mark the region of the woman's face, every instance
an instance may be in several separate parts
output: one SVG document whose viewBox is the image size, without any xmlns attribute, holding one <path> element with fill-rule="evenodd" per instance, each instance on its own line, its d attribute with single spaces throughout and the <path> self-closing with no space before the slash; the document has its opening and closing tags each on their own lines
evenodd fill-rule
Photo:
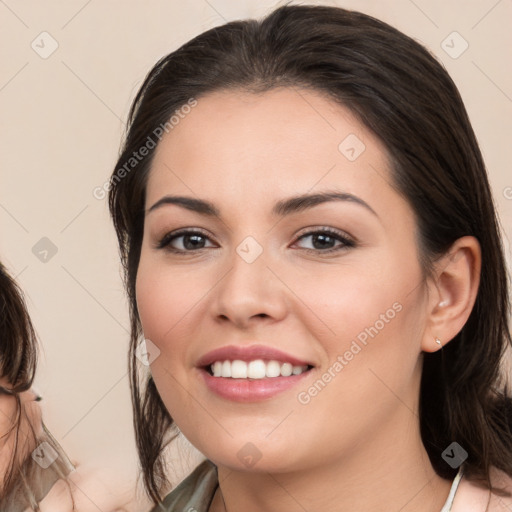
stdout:
<svg viewBox="0 0 512 512">
<path fill-rule="evenodd" d="M 425 290 L 418 258 L 413 210 L 392 187 L 385 147 L 348 111 L 317 93 L 288 87 L 258 95 L 239 92 L 219 92 L 206 95 L 160 140 L 148 179 L 144 235 L 136 285 L 138 308 L 150 356 L 151 372 L 166 407 L 184 435 L 213 462 L 235 468 L 251 468 L 276 471 L 315 466 L 363 450 L 370 455 L 417 426 L 416 412 L 421 368 L 421 342 L 427 335 Z M 180 202 L 172 199 L 178 196 L 189 198 Z"/>
</svg>

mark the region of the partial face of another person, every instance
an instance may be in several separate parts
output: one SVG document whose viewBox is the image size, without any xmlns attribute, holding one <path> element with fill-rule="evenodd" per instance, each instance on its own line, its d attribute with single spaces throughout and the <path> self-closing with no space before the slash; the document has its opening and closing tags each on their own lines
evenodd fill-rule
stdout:
<svg viewBox="0 0 512 512">
<path fill-rule="evenodd" d="M 207 95 L 159 142 L 148 179 L 144 235 L 136 283 L 137 303 L 144 334 L 160 351 L 150 368 L 162 400 L 183 434 L 214 463 L 244 470 L 249 456 L 259 469 L 277 472 L 312 467 L 352 456 L 356 450 L 371 452 L 378 444 L 401 436 L 404 424 L 417 428 L 416 406 L 421 372 L 421 343 L 426 334 L 426 292 L 419 260 L 415 219 L 410 205 L 391 185 L 391 173 L 385 148 L 349 111 L 314 91 L 285 88 L 257 94 L 225 90 Z M 210 203 L 217 210 L 214 216 L 196 203 L 177 203 L 170 198 L 179 196 Z M 327 193 L 339 195 L 311 201 L 289 200 L 294 197 Z M 243 375 L 248 367 L 249 378 L 231 378 L 226 375 Z"/>
<path fill-rule="evenodd" d="M 41 409 L 37 400 L 37 395 L 32 389 L 19 394 L 21 405 L 20 422 L 18 438 L 16 436 L 17 406 L 15 397 L 5 392 L 0 389 L 0 450 L 1 455 L 0 460 L 0 474 L 2 477 L 9 466 L 13 454 L 16 449 L 16 463 L 20 465 L 36 446 L 34 436 L 39 436 L 42 432 L 42 416 Z M 5 378 L 0 378 L 0 386 L 5 389 L 9 390 L 11 386 Z"/>
</svg>

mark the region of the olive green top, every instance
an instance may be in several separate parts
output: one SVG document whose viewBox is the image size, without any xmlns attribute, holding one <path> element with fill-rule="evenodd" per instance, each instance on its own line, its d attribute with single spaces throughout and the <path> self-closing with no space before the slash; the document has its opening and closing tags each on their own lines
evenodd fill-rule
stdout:
<svg viewBox="0 0 512 512">
<path fill-rule="evenodd" d="M 207 512 L 210 506 L 218 485 L 217 467 L 211 461 L 207 459 L 194 469 L 194 471 L 179 484 L 171 493 L 167 495 L 163 501 L 163 505 L 156 505 L 150 512 Z"/>
<path fill-rule="evenodd" d="M 205 460 L 169 494 L 165 498 L 162 505 L 157 505 L 150 512 L 207 512 L 211 504 L 218 485 L 217 467 L 211 461 Z M 441 512 L 451 512 L 456 491 L 463 474 L 462 466 L 461 466 L 452 484 L 450 492 Z"/>
</svg>

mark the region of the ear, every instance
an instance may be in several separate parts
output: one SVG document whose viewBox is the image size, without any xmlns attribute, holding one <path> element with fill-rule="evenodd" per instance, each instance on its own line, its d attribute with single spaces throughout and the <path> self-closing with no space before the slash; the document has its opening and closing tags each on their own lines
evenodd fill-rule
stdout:
<svg viewBox="0 0 512 512">
<path fill-rule="evenodd" d="M 428 285 L 429 294 L 426 327 L 420 348 L 426 352 L 435 352 L 455 337 L 461 330 L 469 317 L 475 302 L 480 281 L 481 261 L 481 249 L 478 240 L 471 236 L 466 236 L 456 240 L 446 255 L 436 262 L 434 271 Z"/>
</svg>

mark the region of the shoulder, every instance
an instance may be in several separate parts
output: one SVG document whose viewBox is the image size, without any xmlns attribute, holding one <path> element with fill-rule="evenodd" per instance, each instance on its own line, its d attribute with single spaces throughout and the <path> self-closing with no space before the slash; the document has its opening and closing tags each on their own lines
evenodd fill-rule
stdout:
<svg viewBox="0 0 512 512">
<path fill-rule="evenodd" d="M 218 481 L 216 467 L 212 462 L 207 459 L 200 464 L 174 489 L 167 495 L 163 501 L 163 507 L 155 506 L 150 512 L 167 512 L 195 510 L 197 512 L 206 512 L 218 485 Z"/>
<path fill-rule="evenodd" d="M 123 469 L 118 466 L 86 466 L 77 466 L 77 471 L 71 473 L 68 477 L 72 484 L 74 498 L 79 512 L 95 512 L 99 510 L 107 512 L 138 512 L 149 509 L 150 502 L 139 490 L 136 475 L 132 473 L 130 468 Z M 91 503 L 91 496 L 94 503 Z"/>
<path fill-rule="evenodd" d="M 131 478 L 131 475 L 121 474 L 120 471 L 107 468 L 77 466 L 76 470 L 72 472 L 64 479 L 59 479 L 39 505 L 41 512 L 69 512 L 73 510 L 80 512 L 95 512 L 99 510 L 107 512 L 137 512 L 150 506 L 149 501 L 137 495 L 135 478 Z"/>
<path fill-rule="evenodd" d="M 500 511 L 502 512 L 512 510 L 512 476 L 502 471 L 492 468 L 491 475 L 491 481 L 494 487 L 503 491 L 503 495 L 492 493 L 490 503 L 489 512 Z"/>
<path fill-rule="evenodd" d="M 502 489 L 503 494 L 492 492 L 472 481 L 462 478 L 454 500 L 452 512 L 504 512 L 512 510 L 512 477 L 496 468 L 491 468 L 491 482 L 494 488 Z"/>
</svg>

